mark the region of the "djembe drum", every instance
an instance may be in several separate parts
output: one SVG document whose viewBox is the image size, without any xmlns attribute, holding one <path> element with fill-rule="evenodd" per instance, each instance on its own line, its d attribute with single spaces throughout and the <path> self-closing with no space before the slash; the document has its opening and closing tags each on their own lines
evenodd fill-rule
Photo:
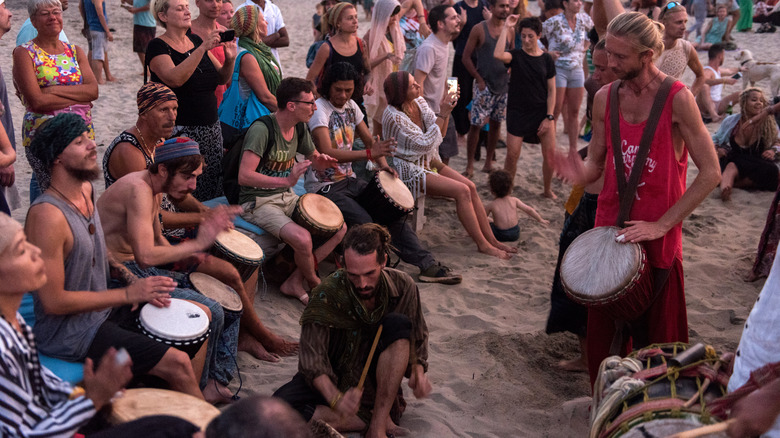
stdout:
<svg viewBox="0 0 780 438">
<path fill-rule="evenodd" d="M 221 413 L 217 408 L 206 402 L 191 395 L 169 390 L 149 388 L 139 388 L 124 390 L 119 397 L 112 399 L 108 421 L 113 424 L 120 424 L 139 419 L 143 417 L 155 415 L 167 415 L 177 417 L 188 421 L 204 430 L 212 420 Z"/>
<path fill-rule="evenodd" d="M 239 273 L 243 282 L 247 281 L 262 263 L 264 258 L 263 250 L 254 240 L 238 231 L 231 229 L 220 233 L 215 241 L 213 246 L 209 252 L 217 257 L 227 261 L 234 265 Z"/>
<path fill-rule="evenodd" d="M 295 208 L 291 217 L 295 223 L 306 229 L 311 235 L 313 246 L 315 248 L 319 247 L 339 231 L 342 227 L 344 223 L 343 215 L 336 204 L 322 195 L 312 193 L 308 193 L 299 197 Z"/>
<path fill-rule="evenodd" d="M 631 321 L 642 315 L 651 304 L 652 296 L 652 279 L 644 248 L 638 243 L 621 243 L 616 241 L 618 227 L 597 227 L 582 234 L 575 239 L 564 254 L 560 269 L 561 280 L 564 290 L 571 299 L 577 303 L 603 311 L 617 320 Z"/>
<path fill-rule="evenodd" d="M 169 307 L 159 307 L 149 304 L 143 306 L 138 317 L 138 327 L 142 333 L 152 339 L 183 351 L 193 358 L 203 344 L 207 340 L 210 333 L 208 316 L 203 309 L 188 301 L 180 299 L 172 298 Z"/>
<path fill-rule="evenodd" d="M 405 184 L 398 178 L 386 171 L 377 172 L 357 198 L 357 202 L 370 214 L 374 222 L 383 225 L 387 225 L 404 216 L 410 213 L 414 210 L 414 197 Z"/>
</svg>

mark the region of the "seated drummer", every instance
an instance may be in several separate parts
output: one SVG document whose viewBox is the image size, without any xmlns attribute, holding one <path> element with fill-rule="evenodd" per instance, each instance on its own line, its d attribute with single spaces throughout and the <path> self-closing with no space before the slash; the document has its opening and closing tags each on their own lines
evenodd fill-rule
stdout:
<svg viewBox="0 0 780 438">
<path fill-rule="evenodd" d="M 116 180 L 129 173 L 146 169 L 154 162 L 155 148 L 158 142 L 166 140 L 172 135 L 178 110 L 178 101 L 175 93 L 166 86 L 155 82 L 148 82 L 139 89 L 137 96 L 138 116 L 134 125 L 121 133 L 112 142 L 105 151 L 103 158 L 103 172 L 106 189 L 112 185 Z M 161 203 L 161 219 L 163 227 L 163 234 L 170 240 L 176 242 L 187 236 L 186 229 L 194 229 L 209 210 L 189 193 L 183 201 L 174 203 L 164 194 Z"/>
<path fill-rule="evenodd" d="M 283 399 L 303 415 L 307 421 L 322 420 L 342 432 L 368 430 L 365 436 L 373 438 L 399 435 L 401 431 L 396 425 L 405 404 L 399 390 L 404 376 L 409 378 L 408 385 L 417 399 L 427 397 L 432 388 L 426 373 L 428 365 L 428 332 L 417 286 L 412 278 L 404 272 L 385 267 L 391 237 L 384 227 L 372 223 L 350 227 L 344 239 L 344 268 L 332 274 L 313 290 L 311 300 L 301 318 L 301 344 L 298 372 L 291 381 L 277 390 L 274 396 Z M 361 386 L 361 377 L 380 324 L 382 331 L 365 382 L 365 392 Z"/>
<path fill-rule="evenodd" d="M 212 327 L 212 338 L 233 354 L 238 341 L 238 349 L 249 352 L 260 360 L 279 361 L 275 353 L 289 355 L 295 353 L 298 344 L 285 341 L 265 327 L 254 310 L 254 297 L 248 294 L 235 267 L 222 259 L 206 255 L 203 251 L 211 247 L 219 233 L 231 227 L 236 207 L 223 206 L 212 209 L 200 224 L 196 237 L 172 246 L 162 235 L 159 220 L 159 198 L 163 192 L 173 199 L 182 199 L 194 190 L 197 176 L 202 173 L 203 161 L 197 143 L 187 138 L 175 138 L 166 141 L 156 148 L 155 162 L 149 169 L 131 173 L 121 178 L 104 192 L 97 204 L 103 223 L 109 252 L 137 276 L 142 278 L 154 275 L 171 276 L 188 286 L 189 282 L 183 274 L 161 268 L 174 264 L 181 270 L 202 272 L 213 276 L 234 289 L 240 295 L 244 310 L 241 319 L 241 333 L 237 340 L 230 336 L 217 336 L 213 333 L 221 333 L 224 316 L 222 307 L 214 301 L 190 289 L 178 289 L 172 296 L 196 301 L 207 304 L 219 327 Z M 230 354 L 220 355 L 221 360 L 217 363 L 213 341 L 209 346 L 208 376 L 226 386 L 232 376 L 234 362 Z"/>
<path fill-rule="evenodd" d="M 45 287 L 47 283 L 47 268 L 40 249 L 26 240 L 22 226 L 6 214 L 0 212 L 0 276 L 0 337 L 3 341 L 0 345 L 0 397 L 3 401 L 0 411 L 0 435 L 11 438 L 36 436 L 59 437 L 71 437 L 93 417 L 132 377 L 132 360 L 122 364 L 117 363 L 117 351 L 109 347 L 96 367 L 91 359 L 87 358 L 84 367 L 83 390 L 75 389 L 40 364 L 33 332 L 18 312 L 23 295 L 29 291 Z M 160 436 L 192 437 L 198 428 L 186 421 L 172 417 L 154 416 L 90 434 L 90 438 L 114 438 L 137 437 L 142 427 L 149 426 Z M 90 149 L 94 152 L 94 141 Z"/>
<path fill-rule="evenodd" d="M 335 167 L 321 171 L 310 169 L 306 172 L 305 186 L 307 191 L 323 195 L 335 203 L 341 211 L 348 226 L 373 222 L 372 215 L 356 200 L 366 187 L 366 182 L 356 177 L 352 169 L 352 162 L 369 158 L 377 164 L 380 170 L 386 170 L 397 176 L 396 172 L 388 166 L 385 155 L 391 155 L 395 144 L 393 139 L 376 141 L 372 138 L 359 107 L 351 98 L 358 74 L 352 65 L 347 63 L 336 63 L 326 71 L 319 90 L 320 98 L 316 101 L 317 108 L 309 123 L 314 143 L 319 152 L 334 157 L 340 163 Z M 393 245 L 404 262 L 417 266 L 421 270 L 417 280 L 424 282 L 448 284 L 459 284 L 462 279 L 460 275 L 453 274 L 449 268 L 437 263 L 432 254 L 421 246 L 419 239 L 407 220 L 400 218 L 388 226 Z M 352 150 L 355 133 L 365 143 L 366 151 Z"/>
<path fill-rule="evenodd" d="M 126 288 L 108 290 L 108 263 L 104 236 L 99 215 L 94 206 L 95 191 L 91 181 L 99 177 L 95 142 L 87 136 L 87 128 L 81 117 L 71 113 L 63 113 L 49 120 L 38 130 L 30 147 L 32 153 L 49 171 L 51 182 L 49 187 L 30 207 L 26 221 L 26 232 L 30 242 L 41 248 L 47 280 L 34 295 L 36 322 L 34 329 L 40 350 L 47 355 L 70 361 L 82 361 L 89 358 L 96 362 L 112 347 L 127 349 L 133 361 L 132 375 L 152 374 L 166 380 L 174 390 L 203 398 L 198 383 L 206 353 L 196 356 L 194 365 L 186 353 L 153 340 L 131 328 L 136 326 L 136 316 L 129 307 L 148 302 L 157 306 L 168 305 L 175 283 L 171 278 L 156 276 L 137 281 Z"/>
<path fill-rule="evenodd" d="M 305 129 L 302 139 L 298 136 L 296 126 L 309 121 L 316 107 L 311 83 L 299 78 L 285 78 L 280 84 L 276 91 L 278 111 L 270 116 L 274 127 L 274 137 L 269 139 L 269 130 L 263 122 L 253 123 L 246 133 L 239 170 L 238 181 L 241 186 L 239 200 L 244 210 L 242 218 L 260 227 L 292 247 L 297 268 L 283 283 L 280 288 L 282 293 L 300 299 L 305 305 L 308 301 L 308 295 L 303 283 L 304 279 L 310 289 L 321 283 L 316 271 L 316 264 L 329 255 L 342 239 L 346 230 L 345 226 L 318 248 L 314 249 L 310 233 L 291 219 L 298 197 L 291 189 L 310 165 L 323 170 L 333 166 L 336 160 L 314 149 L 309 131 Z M 297 153 L 305 156 L 306 160 L 295 163 Z"/>
<path fill-rule="evenodd" d="M 352 162 L 369 158 L 378 165 L 379 170 L 385 170 L 397 176 L 396 171 L 387 165 L 386 155 L 391 155 L 395 144 L 393 139 L 376 141 L 372 138 L 359 107 L 351 98 L 358 73 L 351 64 L 340 62 L 332 65 L 326 72 L 319 89 L 320 97 L 317 101 L 317 109 L 309 122 L 314 145 L 320 153 L 327 154 L 338 160 L 339 166 L 321 171 L 309 169 L 306 173 L 306 191 L 318 193 L 334 202 L 340 209 L 348 226 L 375 222 L 370 213 L 356 200 L 366 187 L 366 182 L 356 177 L 352 169 Z M 408 221 L 401 218 L 387 226 L 393 239 L 393 245 L 403 261 L 420 268 L 419 281 L 430 283 L 457 284 L 461 282 L 461 276 L 453 273 L 448 267 L 436 262 L 431 253 L 420 245 L 420 241 Z M 356 134 L 366 146 L 366 151 L 351 150 Z"/>
</svg>

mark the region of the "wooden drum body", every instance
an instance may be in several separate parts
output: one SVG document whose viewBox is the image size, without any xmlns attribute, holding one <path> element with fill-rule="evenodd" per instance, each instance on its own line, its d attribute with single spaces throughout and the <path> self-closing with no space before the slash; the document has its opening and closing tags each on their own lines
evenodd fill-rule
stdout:
<svg viewBox="0 0 780 438">
<path fill-rule="evenodd" d="M 188 394 L 168 390 L 148 388 L 126 389 L 122 395 L 112 400 L 109 421 L 113 424 L 121 424 L 148 416 L 159 415 L 167 415 L 177 417 L 189 421 L 204 430 L 212 420 L 221 413 L 217 408 L 206 402 Z"/>
<path fill-rule="evenodd" d="M 208 338 L 210 333 L 208 316 L 201 308 L 194 304 L 181 299 L 172 298 L 170 306 L 161 308 L 148 304 L 144 305 L 140 312 L 138 319 L 138 327 L 143 334 L 157 341 L 186 352 L 190 357 L 194 357 L 202 345 Z"/>
<path fill-rule="evenodd" d="M 405 184 L 398 178 L 393 176 L 390 172 L 384 171 L 378 171 L 358 197 L 357 201 L 371 216 L 376 223 L 383 225 L 388 225 L 408 214 L 414 210 L 414 197 Z"/>
<path fill-rule="evenodd" d="M 565 253 L 561 262 L 560 273 L 563 287 L 568 296 L 577 303 L 603 311 L 618 320 L 632 321 L 642 315 L 651 304 L 653 288 L 651 275 L 644 248 L 638 243 L 620 243 L 615 240 L 619 227 L 598 227 L 584 233 L 575 239 Z"/>
<path fill-rule="evenodd" d="M 325 197 L 321 195 L 313 193 L 308 193 L 299 197 L 292 216 L 294 222 L 307 230 L 311 235 L 312 241 L 315 248 L 319 247 L 339 231 L 344 224 L 343 216 L 337 205 Z"/>
<path fill-rule="evenodd" d="M 209 253 L 229 262 L 235 266 L 241 277 L 243 282 L 246 282 L 263 262 L 264 256 L 262 248 L 253 240 L 249 237 L 235 230 L 231 229 L 223 232 L 219 234 Z"/>
<path fill-rule="evenodd" d="M 605 359 L 600 368 L 594 391 L 594 403 L 599 402 L 592 415 L 592 427 L 589 438 L 627 438 L 664 437 L 721 421 L 710 412 L 710 404 L 727 393 L 728 375 L 722 370 L 728 367 L 719 363 L 715 355 L 707 355 L 701 360 L 669 372 L 668 360 L 689 348 L 688 344 L 678 343 L 652 345 L 631 353 L 627 359 L 621 359 L 615 356 Z M 705 389 L 704 383 L 707 378 L 713 378 Z M 721 433 L 707 436 L 722 437 L 727 436 Z M 633 374 L 628 369 L 636 370 Z"/>
</svg>

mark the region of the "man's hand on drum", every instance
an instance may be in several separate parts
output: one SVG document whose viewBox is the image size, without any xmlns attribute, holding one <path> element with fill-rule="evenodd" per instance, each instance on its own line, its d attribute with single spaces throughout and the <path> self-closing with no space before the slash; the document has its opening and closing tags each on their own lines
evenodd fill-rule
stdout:
<svg viewBox="0 0 780 438">
<path fill-rule="evenodd" d="M 287 185 L 290 187 L 294 187 L 300 177 L 308 168 L 312 163 L 310 160 L 305 160 L 300 162 L 296 162 L 287 178 Z"/>
<path fill-rule="evenodd" d="M 370 149 L 372 159 L 388 156 L 392 156 L 396 149 L 397 141 L 393 138 L 385 140 L 381 140 L 377 134 L 374 139 L 373 143 Z"/>
<path fill-rule="evenodd" d="M 662 237 L 669 231 L 657 222 L 633 221 L 626 221 L 625 224 L 627 226 L 618 232 L 618 237 L 623 236 L 619 241 L 627 243 L 635 243 L 654 240 Z"/>
<path fill-rule="evenodd" d="M 736 420 L 728 426 L 727 432 L 729 437 L 736 438 L 758 436 L 767 431 L 771 428 L 780 411 L 780 379 L 776 379 L 775 381 L 762 388 L 755 391 L 736 403 L 730 414 L 731 419 Z"/>
<path fill-rule="evenodd" d="M 329 155 L 317 153 L 310 156 L 310 163 L 311 167 L 315 169 L 320 171 L 337 166 L 338 160 L 334 158 Z"/>
<path fill-rule="evenodd" d="M 199 225 L 197 234 L 196 241 L 200 243 L 203 250 L 209 248 L 214 242 L 220 233 L 233 227 L 233 219 L 235 216 L 235 212 L 241 210 L 241 206 L 226 206 L 213 208 Z"/>
<path fill-rule="evenodd" d="M 154 276 L 136 280 L 127 287 L 126 292 L 127 298 L 134 308 L 140 303 L 148 302 L 157 307 L 168 307 L 170 304 L 170 294 L 175 288 L 177 284 L 174 280 L 168 277 L 160 276 Z"/>
<path fill-rule="evenodd" d="M 97 368 L 94 367 L 93 361 L 89 358 L 85 359 L 83 378 L 83 386 L 87 397 L 92 400 L 96 410 L 100 410 L 120 390 L 125 387 L 132 377 L 131 364 L 132 366 L 132 359 L 123 364 L 117 364 L 116 358 L 117 350 L 112 347 L 103 355 Z"/>
</svg>

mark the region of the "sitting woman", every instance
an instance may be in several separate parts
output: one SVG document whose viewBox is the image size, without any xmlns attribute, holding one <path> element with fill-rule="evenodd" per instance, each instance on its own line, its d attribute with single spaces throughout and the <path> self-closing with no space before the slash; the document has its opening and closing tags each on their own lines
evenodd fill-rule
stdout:
<svg viewBox="0 0 780 438">
<path fill-rule="evenodd" d="M 765 117 L 758 124 L 750 120 L 761 113 L 769 104 L 760 88 L 750 87 L 742 92 L 740 99 L 741 114 L 735 114 L 724 119 L 719 129 L 712 137 L 720 159 L 722 174 L 720 188 L 723 201 L 729 200 L 733 187 L 775 191 L 778 186 L 778 168 L 775 162 L 777 158 L 778 130 L 775 121 L 769 117 Z"/>
<path fill-rule="evenodd" d="M 506 259 L 512 257 L 509 253 L 518 251 L 499 242 L 492 233 L 485 209 L 477 192 L 474 183 L 441 162 L 437 147 L 442 141 L 442 132 L 446 132 L 450 113 L 458 97 L 447 93 L 442 98 L 440 114 L 436 116 L 421 96 L 421 87 L 410 73 L 401 71 L 389 74 L 383 85 L 388 104 L 382 119 L 383 138 L 394 138 L 397 142 L 397 149 L 394 158 L 394 165 L 400 177 L 412 192 L 415 198 L 422 194 L 455 198 L 458 217 L 468 233 L 477 245 L 480 252 Z"/>
</svg>

